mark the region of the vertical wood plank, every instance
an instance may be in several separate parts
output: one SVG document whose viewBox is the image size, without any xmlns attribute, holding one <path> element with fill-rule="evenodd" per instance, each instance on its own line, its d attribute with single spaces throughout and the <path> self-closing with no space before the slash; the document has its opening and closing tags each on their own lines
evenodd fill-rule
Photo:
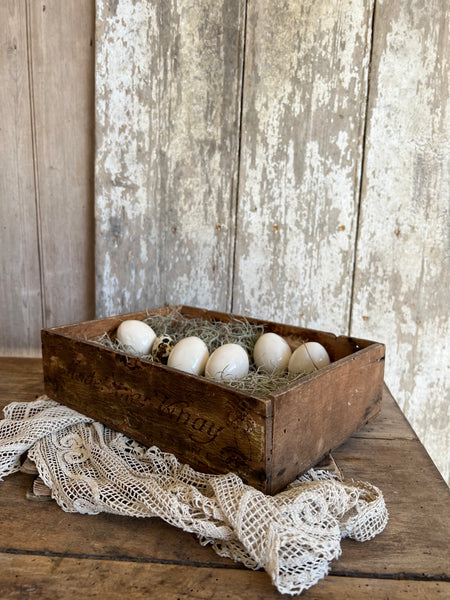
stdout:
<svg viewBox="0 0 450 600">
<path fill-rule="evenodd" d="M 383 0 L 377 2 L 372 75 L 369 103 L 367 139 L 355 280 L 354 302 L 351 328 L 353 334 L 384 341 L 387 347 L 386 380 L 404 412 L 446 480 L 450 483 L 450 400 L 449 395 L 450 331 L 448 294 L 450 287 L 449 223 L 450 158 L 449 37 L 450 7 L 444 0 L 429 2 L 403 0 L 393 3 Z"/>
<path fill-rule="evenodd" d="M 96 186 L 96 307 L 99 316 L 182 302 L 229 311 L 235 212 L 234 203 L 237 165 L 241 51 L 244 0 L 229 2 L 216 0 L 173 2 L 119 0 L 113 3 L 100 0 L 97 5 L 96 113 L 97 117 Z"/>
<path fill-rule="evenodd" d="M 1 226 L 0 245 L 0 342 L 2 354 L 19 356 L 38 353 L 40 345 L 39 333 L 42 323 L 35 194 L 30 111 L 30 95 L 27 56 L 27 29 L 25 3 L 14 0 L 7 0 L 0 3 L 0 20 L 1 26 L 0 51 L 0 221 Z"/>
<path fill-rule="evenodd" d="M 372 3 L 359 0 L 335 0 L 324 3 L 311 0 L 289 0 L 280 4 L 269 0 L 250 0 L 249 7 L 244 91 L 239 203 L 237 225 L 236 264 L 233 311 L 344 333 L 348 330 L 358 199 L 362 141 L 371 32 Z"/>
<path fill-rule="evenodd" d="M 94 318 L 94 192 L 93 188 L 94 154 L 94 0 L 52 0 L 28 1 L 30 15 L 32 73 L 36 159 L 38 171 L 38 197 L 40 217 L 42 275 L 44 294 L 44 326 L 51 326 Z"/>
</svg>

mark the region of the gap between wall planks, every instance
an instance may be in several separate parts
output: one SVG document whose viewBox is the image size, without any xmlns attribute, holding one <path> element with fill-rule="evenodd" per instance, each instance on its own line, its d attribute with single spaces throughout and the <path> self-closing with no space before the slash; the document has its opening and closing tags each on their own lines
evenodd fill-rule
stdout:
<svg viewBox="0 0 450 600">
<path fill-rule="evenodd" d="M 94 317 L 93 198 L 94 39 L 94 3 L 90 0 L 62 2 L 51 0 L 43 2 L 8 0 L 0 4 L 1 20 L 5 27 L 2 39 L 0 105 L 2 136 L 1 151 L 0 218 L 3 226 L 0 247 L 2 256 L 0 302 L 1 309 L 0 334 L 3 355 L 40 355 L 40 328 Z"/>
<path fill-rule="evenodd" d="M 351 333 L 387 342 L 387 381 L 422 439 L 448 481 L 448 354 L 448 312 L 445 294 L 449 281 L 445 228 L 448 221 L 448 44 L 448 9 L 443 1 L 430 5 L 398 3 L 394 6 L 378 0 L 375 13 L 374 50 L 361 202 L 361 219 L 357 250 Z M 93 241 L 91 168 L 89 162 L 92 155 L 93 0 L 60 3 L 7 0 L 0 5 L 1 22 L 5 24 L 0 68 L 1 160 L 0 196 L 1 246 L 0 336 L 3 354 L 27 355 L 40 353 L 39 329 L 45 320 L 49 326 L 82 320 L 93 315 L 92 264 L 89 259 Z M 189 259 L 183 258 L 183 244 L 195 240 L 196 223 L 171 246 L 177 224 L 170 226 L 173 198 L 187 177 L 188 159 L 179 170 L 177 157 L 165 161 L 175 174 L 164 204 L 157 205 L 166 247 L 153 272 L 144 270 L 146 286 L 154 276 L 164 289 L 161 293 L 154 284 L 145 300 L 152 306 L 177 299 L 178 275 L 190 269 L 192 286 L 180 286 L 183 301 L 229 310 L 234 289 L 234 309 L 246 308 L 239 291 L 242 274 L 233 282 L 235 230 L 241 235 L 235 264 L 246 246 L 241 216 L 250 210 L 241 198 L 236 212 L 237 159 L 225 169 L 223 189 L 230 171 L 229 200 L 211 211 L 226 210 L 227 219 L 216 219 L 216 242 L 202 255 L 223 260 L 209 263 L 222 287 L 215 297 L 199 275 L 208 278 L 208 269 L 198 270 L 201 243 L 190 245 L 194 250 Z M 260 117 L 244 109 L 264 97 L 265 79 L 247 80 L 266 60 L 252 51 L 251 36 L 265 28 L 257 16 L 268 4 L 249 2 L 246 69 L 247 96 L 243 112 L 240 108 L 246 3 L 239 4 L 238 32 L 231 16 L 238 13 L 227 2 L 228 26 L 215 31 L 227 31 L 227 53 L 219 53 L 214 63 L 219 70 L 225 55 L 235 59 L 234 99 L 236 120 L 224 135 L 236 156 L 239 150 L 239 114 L 242 114 L 241 190 L 250 189 L 245 176 L 255 169 L 246 156 L 245 144 L 252 146 L 252 132 L 245 130 Z M 287 288 L 266 305 L 276 318 L 337 331 L 335 323 L 317 322 L 307 313 L 289 313 L 296 296 Z M 336 1 L 337 28 L 320 26 L 326 51 L 326 34 L 336 36 L 333 47 L 342 57 L 345 49 L 335 45 L 344 30 L 355 28 L 355 16 L 346 17 L 346 3 Z M 203 76 L 204 96 L 190 90 L 192 114 L 204 116 L 202 98 L 212 99 L 220 88 L 215 72 Z M 162 125 L 168 110 L 165 95 L 180 90 L 175 76 L 182 76 L 175 59 L 179 41 L 171 42 L 166 35 L 164 49 L 173 48 L 173 79 L 163 87 L 159 97 L 167 112 L 160 111 Z M 318 107 L 324 91 L 318 84 L 327 63 L 315 60 L 309 84 Z M 307 286 L 324 272 L 316 245 L 316 263 L 307 269 Z M 307 226 L 314 233 L 314 219 L 324 217 L 319 204 L 305 212 Z M 352 234 L 339 227 L 342 255 L 350 255 Z M 275 278 L 289 278 L 301 269 L 281 263 Z M 218 52 L 211 32 L 207 53 L 197 52 L 199 62 Z M 183 125 L 178 122 L 166 147 L 172 149 Z M 269 141 L 278 144 L 270 118 L 265 124 Z M 211 219 L 203 222 L 203 239 L 209 240 Z M 194 44 L 195 36 L 184 23 L 185 39 Z M 303 2 L 304 16 L 320 9 Z M 359 180 L 357 169 L 352 199 L 354 208 Z M 260 213 L 272 211 L 248 197 Z M 181 202 L 174 211 L 179 223 L 183 221 Z M 326 148 L 327 132 L 324 124 L 320 147 Z M 180 260 L 170 266 L 172 247 Z M 286 179 L 292 167 L 284 154 Z M 210 142 L 213 147 L 214 128 L 206 129 Z M 258 39 L 258 52 L 271 44 Z M 194 143 L 205 146 L 205 139 L 199 134 Z M 249 311 L 255 315 L 259 309 L 255 300 Z M 196 133 L 202 128 L 190 114 Z M 345 299 L 347 283 L 344 290 L 332 290 Z M 190 81 L 196 87 L 198 74 L 192 73 Z M 304 282 L 292 281 L 291 288 L 299 288 Z M 343 179 L 348 181 L 350 170 L 344 168 Z M 280 223 L 273 223 L 273 234 L 280 230 Z M 270 248 L 263 249 L 268 260 L 272 256 Z M 247 297 L 257 296 L 247 285 Z M 282 146 L 266 159 L 269 164 Z M 274 26 L 285 18 L 282 14 L 274 20 Z M 152 224 L 152 214 L 145 216 L 148 226 Z M 204 198 L 197 206 L 209 208 Z M 116 290 L 128 285 L 124 278 Z M 354 214 L 347 216 L 354 228 Z M 305 52 L 305 58 L 321 55 Z M 340 157 L 330 152 L 337 165 Z M 261 277 L 261 290 L 268 278 Z M 283 8 L 288 14 L 293 2 Z M 66 114 L 77 115 L 69 122 Z M 315 184 L 324 186 L 320 177 Z"/>
<path fill-rule="evenodd" d="M 162 10 L 157 3 L 124 1 L 97 4 L 97 169 L 96 173 L 97 273 L 97 314 L 101 316 L 169 303 L 182 302 L 280 320 L 307 317 L 309 325 L 348 331 L 366 94 L 371 31 L 372 5 L 358 0 L 320 4 L 295 0 L 280 5 L 261 0 L 249 3 L 242 112 L 240 108 L 246 2 L 181 4 Z"/>
<path fill-rule="evenodd" d="M 449 31 L 450 5 L 445 0 L 428 3 L 402 0 L 394 2 L 377 1 L 372 68 L 372 82 L 369 98 L 367 140 L 362 188 L 361 211 L 351 329 L 353 335 L 375 339 L 386 343 L 386 381 L 408 419 L 448 483 L 450 483 L 450 328 L 448 295 L 450 288 L 449 220 L 450 180 L 450 93 L 449 89 L 450 55 Z"/>
</svg>

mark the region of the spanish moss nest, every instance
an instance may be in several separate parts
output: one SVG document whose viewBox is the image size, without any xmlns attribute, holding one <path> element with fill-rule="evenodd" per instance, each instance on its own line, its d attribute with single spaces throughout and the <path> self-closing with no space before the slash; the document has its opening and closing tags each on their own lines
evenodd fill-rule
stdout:
<svg viewBox="0 0 450 600">
<path fill-rule="evenodd" d="M 247 351 L 250 361 L 249 374 L 239 379 L 223 381 L 222 383 L 236 389 L 255 395 L 266 397 L 271 393 L 301 378 L 304 374 L 291 375 L 287 373 L 278 373 L 268 374 L 258 370 L 252 360 L 254 346 L 257 340 L 264 332 L 264 326 L 250 323 L 245 319 L 234 319 L 229 322 L 215 321 L 209 321 L 199 318 L 189 318 L 174 310 L 166 315 L 156 314 L 143 319 L 155 332 L 157 336 L 164 334 L 169 336 L 173 339 L 175 344 L 182 339 L 191 336 L 196 336 L 203 340 L 207 346 L 210 354 L 219 347 L 228 343 L 235 343 L 240 345 Z M 129 347 L 125 347 L 114 335 L 110 336 L 106 333 L 94 341 L 99 344 L 114 350 L 134 354 Z M 139 356 L 144 360 L 155 362 L 151 354 Z"/>
</svg>

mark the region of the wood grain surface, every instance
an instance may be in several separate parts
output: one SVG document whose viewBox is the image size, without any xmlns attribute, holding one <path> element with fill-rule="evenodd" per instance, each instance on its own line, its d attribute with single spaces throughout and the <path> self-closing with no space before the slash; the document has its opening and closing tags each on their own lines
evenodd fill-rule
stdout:
<svg viewBox="0 0 450 600">
<path fill-rule="evenodd" d="M 160 3 L 155 0 L 99 0 L 96 13 L 97 61 L 94 65 L 94 0 L 3 1 L 1 7 L 2 31 L 0 61 L 0 208 L 1 234 L 0 341 L 3 355 L 40 355 L 39 329 L 94 316 L 94 241 L 97 245 L 96 296 L 98 316 L 181 302 L 238 312 L 379 340 L 387 345 L 387 382 L 445 478 L 450 482 L 448 390 L 449 325 L 446 292 L 449 286 L 448 234 L 449 144 L 449 8 L 447 2 L 333 0 L 329 2 L 245 0 Z M 94 115 L 94 66 L 97 72 L 97 227 L 94 235 L 93 179 Z"/>
<path fill-rule="evenodd" d="M 27 14 L 25 3 L 9 0 L 0 4 L 0 22 L 6 26 L 2 26 L 0 76 L 0 114 L 1 132 L 0 155 L 1 172 L 0 179 L 0 221 L 1 225 L 0 246 L 1 259 L 0 266 L 0 311 L 0 335 L 2 352 L 17 355 L 36 353 L 40 345 L 39 330 L 42 324 L 40 274 L 38 248 L 38 233 L 36 225 L 35 176 L 33 161 L 33 141 L 30 114 L 30 87 L 28 61 Z"/>
<path fill-rule="evenodd" d="M 120 0 L 114 3 L 101 1 L 97 3 L 96 122 L 97 139 L 96 214 L 97 315 L 104 316 L 181 302 L 221 310 L 230 310 L 237 165 L 243 19 L 243 3 L 212 0 L 182 3 L 139 2 Z"/>
<path fill-rule="evenodd" d="M 342 333 L 347 333 L 357 223 L 359 182 L 371 33 L 372 3 L 359 0 L 321 2 L 298 0 L 276 3 L 266 0 L 251 0 L 248 10 L 242 121 L 242 138 L 233 307 L 235 312 Z"/>
<path fill-rule="evenodd" d="M 195 537 L 168 525 L 158 518 L 140 519 L 101 514 L 95 516 L 65 513 L 53 502 L 38 503 L 25 500 L 34 476 L 16 472 L 0 483 L 0 584 L 3 600 L 30 598 L 66 599 L 79 595 L 89 598 L 109 597 L 114 598 L 154 598 L 160 600 L 215 598 L 241 599 L 282 598 L 263 571 L 252 571 L 219 556 L 209 547 L 201 547 Z M 378 599 L 421 599 L 446 598 L 450 592 L 450 550 L 448 546 L 450 531 L 450 495 L 446 485 L 403 417 L 391 395 L 385 387 L 382 412 L 372 424 L 339 448 L 333 455 L 346 480 L 357 479 L 371 482 L 383 491 L 390 515 L 389 523 L 383 533 L 365 543 L 343 540 L 341 557 L 331 565 L 331 574 L 301 596 L 307 599 L 368 597 Z M 0 359 L 0 409 L 11 401 L 30 401 L 43 390 L 42 365 L 38 359 Z"/>
<path fill-rule="evenodd" d="M 449 225 L 450 219 L 450 90 L 449 86 L 450 40 L 449 34 L 450 4 L 444 1 L 429 3 L 403 1 L 395 2 L 377 1 L 362 194 L 351 330 L 352 334 L 379 340 L 387 345 L 386 364 L 386 380 L 406 415 L 446 480 L 450 482 L 450 323 L 448 307 L 448 292 L 450 285 Z"/>
<path fill-rule="evenodd" d="M 100 598 L 122 599 L 131 597 L 137 600 L 178 600 L 182 598 L 200 600 L 241 600 L 245 597 L 251 599 L 279 599 L 286 597 L 268 588 L 266 573 L 199 566 L 195 568 L 176 564 L 152 564 L 129 562 L 115 562 L 113 569 L 110 561 L 61 557 L 33 556 L 19 556 L 0 554 L 0 567 L 5 575 L 2 585 L 5 600 L 21 600 L 26 597 L 48 600 L 60 600 L 73 597 Z M 307 600 L 344 600 L 367 597 L 376 600 L 394 599 L 399 600 L 426 600 L 449 597 L 450 583 L 439 581 L 411 581 L 379 580 L 370 578 L 330 576 L 302 594 L 301 598 Z M 15 575 L 20 572 L 21 582 L 19 587 Z"/>
<path fill-rule="evenodd" d="M 36 184 L 37 209 L 39 214 L 40 245 L 39 250 L 43 298 L 43 326 L 52 326 L 89 318 L 94 316 L 94 208 L 93 204 L 94 146 L 92 135 L 94 115 L 94 95 L 92 87 L 94 76 L 94 8 L 91 0 L 29 1 L 30 70 L 32 74 L 32 92 L 31 101 L 34 118 L 33 131 L 35 139 L 34 158 L 37 177 Z"/>
<path fill-rule="evenodd" d="M 449 331 L 446 292 L 449 287 L 448 233 L 449 143 L 450 135 L 448 79 L 448 3 L 335 0 L 325 3 L 306 1 L 233 0 L 221 18 L 222 2 L 216 3 L 199 26 L 199 12 L 188 3 L 160 15 L 151 2 L 120 0 L 112 6 L 100 2 L 97 14 L 99 42 L 97 122 L 100 144 L 98 155 L 97 310 L 102 315 L 154 307 L 177 301 L 382 341 L 387 345 L 387 380 L 445 478 L 449 481 L 450 420 L 448 394 Z M 125 56 L 131 57 L 134 69 L 126 69 Z M 132 36 L 138 26 L 149 35 Z M 206 34 L 186 36 L 190 28 Z M 211 51 L 211 30 L 218 41 Z M 208 67 L 198 61 L 199 55 L 208 59 Z M 217 110 L 211 114 L 209 98 Z M 167 60 L 161 63 L 161 47 Z"/>
<path fill-rule="evenodd" d="M 93 177 L 94 57 L 94 5 L 92 0 L 49 1 L 7 0 L 0 5 L 2 29 L 0 63 L 0 248 L 1 257 L 0 316 L 0 342 L 3 355 L 40 355 L 40 328 L 92 317 L 94 308 L 93 284 L 94 280 Z"/>
<path fill-rule="evenodd" d="M 303 341 L 318 341 L 324 345 L 332 360 L 330 365 L 264 397 L 154 363 L 95 343 L 104 332 L 115 335 L 118 325 L 127 319 L 142 319 L 176 309 L 181 315 L 203 320 L 230 322 L 240 316 L 192 307 L 177 306 L 136 313 L 43 330 L 42 341 L 45 392 L 59 402 L 115 429 L 148 446 L 155 445 L 202 472 L 226 473 L 231 469 L 247 483 L 269 494 L 277 493 L 298 476 L 309 469 L 379 413 L 383 383 L 385 347 L 381 344 L 267 321 L 249 319 L 250 323 L 283 336 L 294 350 Z"/>
</svg>

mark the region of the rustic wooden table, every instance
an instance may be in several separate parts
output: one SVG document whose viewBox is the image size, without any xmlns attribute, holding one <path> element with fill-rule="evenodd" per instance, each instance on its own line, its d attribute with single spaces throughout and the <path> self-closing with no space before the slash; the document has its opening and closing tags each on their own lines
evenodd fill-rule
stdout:
<svg viewBox="0 0 450 600">
<path fill-rule="evenodd" d="M 17 473 L 0 482 L 0 600 L 25 599 L 111 598 L 173 600 L 180 598 L 253 600 L 282 598 L 264 571 L 250 571 L 228 560 L 218 557 L 212 549 L 201 547 L 193 535 L 182 532 L 158 519 L 137 519 L 104 514 L 93 516 L 65 513 L 53 502 L 31 502 L 25 498 L 33 477 L 23 473 Z M 330 575 L 302 595 L 304 599 L 401 598 L 423 600 L 430 598 L 450 598 L 450 494 L 448 488 L 398 408 L 389 392 L 385 390 L 381 415 L 332 454 L 347 480 L 353 478 L 369 481 L 383 489 L 391 520 L 384 532 L 369 542 L 343 541 L 341 559 L 333 563 Z M 32 400 L 43 391 L 42 368 L 40 359 L 0 358 L 0 409 L 10 402 Z"/>
</svg>

